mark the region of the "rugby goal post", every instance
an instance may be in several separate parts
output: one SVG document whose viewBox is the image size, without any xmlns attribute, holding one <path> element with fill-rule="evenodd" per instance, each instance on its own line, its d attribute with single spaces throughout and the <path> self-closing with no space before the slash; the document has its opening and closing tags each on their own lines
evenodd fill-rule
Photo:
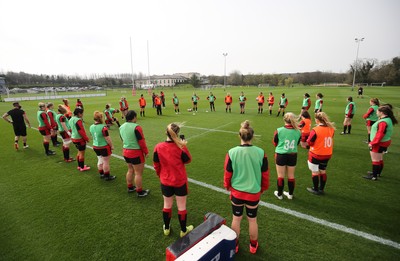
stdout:
<svg viewBox="0 0 400 261">
<path fill-rule="evenodd" d="M 371 86 L 377 86 L 384 87 L 385 84 L 386 86 L 386 82 L 381 82 L 383 83 L 371 83 Z"/>
</svg>

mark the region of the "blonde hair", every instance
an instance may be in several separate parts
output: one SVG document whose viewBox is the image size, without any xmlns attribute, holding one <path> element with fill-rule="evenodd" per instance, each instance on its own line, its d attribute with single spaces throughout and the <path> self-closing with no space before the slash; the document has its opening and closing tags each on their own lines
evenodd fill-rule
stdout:
<svg viewBox="0 0 400 261">
<path fill-rule="evenodd" d="M 46 107 L 45 103 L 41 102 L 38 103 L 39 108 L 45 108 Z"/>
<path fill-rule="evenodd" d="M 322 125 L 335 129 L 336 129 L 333 122 L 330 121 L 329 118 L 325 112 L 320 112 L 315 114 L 315 119 L 319 121 Z"/>
<path fill-rule="evenodd" d="M 93 120 L 102 124 L 103 122 L 103 113 L 99 111 L 95 111 L 94 114 L 93 119 L 95 119 Z"/>
<path fill-rule="evenodd" d="M 297 121 L 297 117 L 294 113 L 290 112 L 289 112 L 285 114 L 283 118 L 284 122 L 291 125 L 294 129 L 298 130 L 299 129 Z"/>
<path fill-rule="evenodd" d="M 183 126 L 182 124 L 172 123 L 168 125 L 166 131 L 167 136 L 180 148 L 182 149 L 187 143 L 187 141 L 185 140 L 183 140 L 179 137 L 178 136 L 180 129 L 181 126 Z"/>
<path fill-rule="evenodd" d="M 247 120 L 245 120 L 245 121 L 241 123 L 241 127 L 239 131 L 240 138 L 244 141 L 247 142 L 247 141 L 251 141 L 254 135 L 254 131 L 252 127 L 250 127 L 250 122 Z"/>
<path fill-rule="evenodd" d="M 68 113 L 67 112 L 67 111 L 65 107 L 64 106 L 64 105 L 59 104 L 58 107 L 58 111 L 62 114 Z"/>
</svg>

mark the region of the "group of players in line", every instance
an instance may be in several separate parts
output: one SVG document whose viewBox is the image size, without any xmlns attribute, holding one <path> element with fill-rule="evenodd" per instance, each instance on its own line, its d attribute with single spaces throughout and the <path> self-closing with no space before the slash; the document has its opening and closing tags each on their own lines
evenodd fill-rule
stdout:
<svg viewBox="0 0 400 261">
<path fill-rule="evenodd" d="M 311 105 L 310 95 L 305 93 L 300 118 L 291 112 L 284 114 L 288 101 L 282 93 L 277 117 L 282 112 L 284 125 L 275 131 L 273 141 L 275 148 L 275 162 L 277 174 L 277 189 L 273 194 L 281 201 L 283 196 L 293 200 L 295 185 L 295 169 L 297 162 L 297 145 L 309 150 L 308 163 L 312 179 L 312 186 L 307 188 L 310 193 L 323 196 L 327 179 L 326 169 L 333 152 L 333 140 L 335 127 L 323 110 L 323 95 L 318 92 L 314 116 L 316 126 L 312 129 L 311 116 L 308 111 Z M 250 252 L 254 254 L 258 248 L 257 210 L 261 195 L 269 186 L 269 165 L 264 150 L 251 144 L 255 133 L 248 120 L 241 124 L 239 132 L 241 143 L 227 152 L 224 167 L 224 187 L 230 191 L 233 217 L 231 226 L 237 235 L 236 253 L 239 249 L 240 224 L 245 207 L 249 224 Z M 109 128 L 115 121 L 119 127 L 119 131 L 123 144 L 123 155 L 128 168 L 126 179 L 128 192 L 136 192 L 138 197 L 145 197 L 151 192 L 147 189 L 143 189 L 142 181 L 145 159 L 149 153 L 141 126 L 137 124 L 137 113 L 129 108 L 126 98 L 122 97 L 120 103 L 120 110 L 125 121 L 121 126 L 112 114 L 118 111 L 107 105 L 105 112 L 95 111 L 93 117 L 94 122 L 89 129 L 93 142 L 93 148 L 98 158 L 97 167 L 100 177 L 107 181 L 115 179 L 110 173 L 110 158 L 114 146 L 109 134 Z M 161 190 L 164 198 L 163 215 L 163 233 L 169 235 L 174 195 L 177 203 L 181 238 L 193 229 L 192 225 L 187 226 L 186 202 L 188 191 L 188 181 L 185 167 L 192 159 L 183 135 L 179 136 L 180 124 L 170 123 L 166 130 L 166 141 L 156 145 L 153 154 L 153 164 L 161 183 Z M 73 161 L 69 154 L 69 147 L 72 142 L 78 150 L 76 159 L 79 171 L 86 171 L 91 168 L 84 164 L 86 145 L 89 141 L 83 122 L 83 104 L 78 100 L 73 114 L 65 99 L 63 104 L 58 105 L 58 113 L 54 112 L 52 103 L 39 103 L 37 117 L 39 124 L 39 131 L 42 135 L 46 155 L 56 154 L 48 148 L 51 140 L 57 146 L 57 130 L 62 138 L 64 159 L 67 163 Z M 390 145 L 393 125 L 398 123 L 394 116 L 392 106 L 388 104 L 379 106 L 379 100 L 374 98 L 370 100 L 370 107 L 363 117 L 367 121 L 368 139 L 372 164 L 372 172 L 363 177 L 372 180 L 377 180 L 383 170 L 383 154 Z M 357 110 L 352 98 L 348 96 L 342 134 L 351 134 L 351 120 Z M 18 103 L 14 103 L 14 109 L 4 114 L 3 118 L 11 123 L 18 123 L 17 114 L 30 126 L 28 119 Z M 26 126 L 24 134 L 21 126 L 14 125 L 15 136 L 15 148 L 18 149 L 18 140 L 21 135 L 26 149 Z M 259 103 L 258 114 L 263 112 L 264 97 L 261 92 L 257 99 Z M 231 112 L 232 97 L 228 94 L 225 98 L 227 112 Z M 141 110 L 139 115 L 144 116 L 145 102 L 139 100 Z M 268 101 L 272 115 L 273 96 L 271 92 Z M 197 111 L 196 103 L 199 99 L 193 96 L 193 112 Z M 240 103 L 247 100 L 242 92 L 239 98 Z M 211 92 L 209 98 L 211 110 L 211 102 L 216 101 Z M 287 180 L 288 191 L 284 191 L 285 176 Z M 244 103 L 240 111 L 244 114 Z M 9 120 L 8 116 L 12 117 L 13 121 Z M 142 94 L 140 99 L 144 99 Z"/>
</svg>

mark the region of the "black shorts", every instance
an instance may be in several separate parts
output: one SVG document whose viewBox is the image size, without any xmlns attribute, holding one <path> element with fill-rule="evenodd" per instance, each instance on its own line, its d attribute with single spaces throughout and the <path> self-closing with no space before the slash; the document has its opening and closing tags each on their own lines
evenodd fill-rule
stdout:
<svg viewBox="0 0 400 261">
<path fill-rule="evenodd" d="M 318 111 L 318 109 L 315 109 L 314 112 L 317 113 Z M 322 109 L 319 109 L 319 112 L 322 112 Z"/>
<path fill-rule="evenodd" d="M 73 142 L 75 146 L 78 150 L 79 151 L 85 151 L 86 149 L 86 143 L 85 141 L 81 141 L 79 142 Z"/>
<path fill-rule="evenodd" d="M 258 106 L 263 106 L 263 103 L 258 103 Z"/>
<path fill-rule="evenodd" d="M 93 149 L 95 152 L 97 156 L 107 157 L 111 155 L 111 148 L 108 144 L 108 146 L 100 148 L 93 148 Z"/>
<path fill-rule="evenodd" d="M 197 105 L 197 102 L 193 102 L 193 105 Z"/>
<path fill-rule="evenodd" d="M 345 118 L 350 118 L 351 120 L 354 116 L 354 114 L 352 114 L 349 116 L 345 115 Z"/>
<path fill-rule="evenodd" d="M 226 106 L 230 106 L 232 104 L 230 103 L 226 103 Z"/>
<path fill-rule="evenodd" d="M 144 109 L 146 106 L 140 106 L 140 108 Z"/>
<path fill-rule="evenodd" d="M 39 132 L 40 132 L 42 136 L 47 136 L 51 135 L 51 133 L 49 129 L 44 129 L 46 130 L 39 130 Z"/>
<path fill-rule="evenodd" d="M 63 140 L 67 139 L 71 138 L 70 137 L 67 133 L 66 131 L 60 131 L 60 134 Z"/>
<path fill-rule="evenodd" d="M 309 160 L 310 162 L 319 166 L 319 170 L 326 170 L 328 163 L 329 159 L 321 160 L 319 160 L 313 157 L 311 157 L 311 161 L 309 157 Z"/>
<path fill-rule="evenodd" d="M 236 205 L 244 205 L 253 206 L 257 206 L 259 202 L 259 200 L 257 201 L 252 201 L 244 200 L 236 198 L 233 196 L 231 196 L 231 202 L 235 204 Z"/>
<path fill-rule="evenodd" d="M 308 106 L 304 106 L 300 109 L 304 110 L 308 110 Z"/>
<path fill-rule="evenodd" d="M 280 108 L 285 108 L 285 105 L 280 105 Z"/>
<path fill-rule="evenodd" d="M 14 130 L 15 136 L 27 136 L 26 127 L 27 126 L 14 126 Z"/>
<path fill-rule="evenodd" d="M 129 164 L 136 165 L 141 164 L 142 162 L 140 157 L 130 158 L 124 156 L 125 162 Z"/>
<path fill-rule="evenodd" d="M 168 186 L 161 184 L 161 189 L 163 196 L 168 197 L 172 197 L 173 195 L 180 196 L 184 196 L 188 195 L 188 187 L 186 182 L 183 186 L 179 187 Z"/>
<path fill-rule="evenodd" d="M 275 156 L 276 165 L 281 166 L 289 166 L 293 167 L 296 166 L 297 162 L 297 153 L 287 154 L 282 154 L 276 153 Z"/>
<path fill-rule="evenodd" d="M 245 103 L 240 103 L 240 108 L 244 108 L 245 107 Z"/>
</svg>

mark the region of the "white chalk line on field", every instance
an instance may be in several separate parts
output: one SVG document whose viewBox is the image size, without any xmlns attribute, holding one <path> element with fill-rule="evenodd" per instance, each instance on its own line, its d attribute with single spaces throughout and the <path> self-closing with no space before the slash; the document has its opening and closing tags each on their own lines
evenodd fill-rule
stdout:
<svg viewBox="0 0 400 261">
<path fill-rule="evenodd" d="M 190 126 L 183 126 L 183 128 L 190 128 L 195 129 L 204 130 L 208 132 L 220 132 L 234 134 L 238 134 L 239 132 L 240 131 L 235 132 L 233 131 L 219 130 L 218 128 L 224 127 L 225 126 L 229 124 L 232 124 L 230 123 L 227 124 L 222 126 L 220 126 L 214 129 L 198 127 Z M 259 137 L 262 135 L 253 135 Z"/>
<path fill-rule="evenodd" d="M 285 208 L 269 203 L 260 200 L 259 205 L 267 208 L 305 220 L 325 226 L 336 230 L 357 236 L 372 241 L 388 246 L 398 249 L 400 249 L 400 244 L 394 241 L 390 240 L 380 237 L 361 231 L 347 227 L 346 226 L 331 222 L 306 214 L 293 210 Z M 188 181 L 192 183 L 208 189 L 228 195 L 231 193 L 222 188 L 203 182 L 188 178 Z M 126 160 L 121 156 L 116 154 L 112 154 L 113 157 L 123 160 Z M 155 171 L 154 167 L 149 165 L 145 164 L 145 168 Z M 88 148 L 93 149 L 91 146 L 87 145 Z M 35 127 L 31 129 L 36 129 Z"/>
<path fill-rule="evenodd" d="M 219 131 L 219 129 L 229 125 L 233 123 L 234 122 L 229 122 L 229 123 L 219 126 L 213 129 L 207 129 L 206 131 L 196 135 L 192 136 L 186 139 L 188 140 L 199 137 L 200 136 L 204 135 L 210 132 L 221 131 L 220 129 Z M 197 129 L 197 127 L 193 127 L 189 126 L 189 128 Z M 205 128 L 200 128 L 203 130 L 205 130 Z M 186 126 L 181 127 L 184 128 L 188 126 Z M 235 134 L 237 134 L 236 132 Z"/>
</svg>

